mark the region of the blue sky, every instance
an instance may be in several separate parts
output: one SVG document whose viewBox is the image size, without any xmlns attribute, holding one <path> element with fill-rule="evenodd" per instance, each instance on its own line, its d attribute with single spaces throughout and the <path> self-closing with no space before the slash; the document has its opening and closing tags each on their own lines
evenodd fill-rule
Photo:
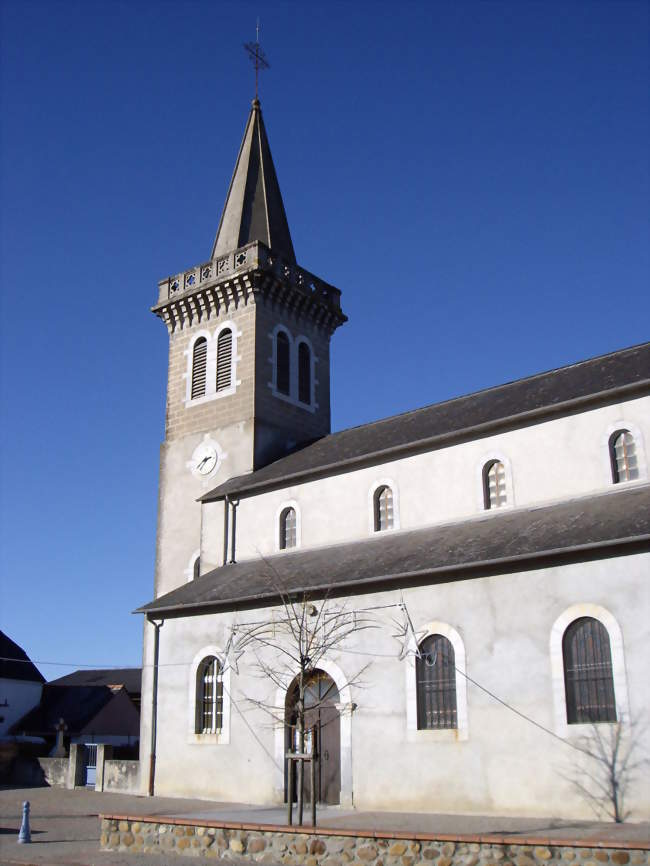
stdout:
<svg viewBox="0 0 650 866">
<path fill-rule="evenodd" d="M 333 337 L 333 429 L 347 427 L 644 341 L 650 336 L 649 211 L 648 4 L 644 2 L 302 2 L 298 3 L 1 0 L 1 300 L 2 473 L 0 626 L 36 660 L 121 666 L 140 663 L 141 619 L 130 612 L 152 595 L 157 497 L 158 450 L 163 434 L 167 340 L 164 327 L 150 312 L 158 279 L 208 259 L 253 93 L 253 74 L 241 44 L 253 38 L 257 14 L 271 67 L 260 84 L 264 115 L 299 263 L 341 288 L 349 323 Z M 70 668 L 41 665 L 48 679 Z"/>
</svg>

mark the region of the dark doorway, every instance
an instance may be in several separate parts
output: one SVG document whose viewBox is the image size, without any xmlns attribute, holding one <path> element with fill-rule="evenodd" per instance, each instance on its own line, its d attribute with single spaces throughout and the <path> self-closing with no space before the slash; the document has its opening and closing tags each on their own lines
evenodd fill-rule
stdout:
<svg viewBox="0 0 650 866">
<path fill-rule="evenodd" d="M 341 784 L 340 749 L 340 716 L 336 705 L 339 701 L 339 692 L 333 680 L 326 673 L 316 670 L 310 676 L 305 689 L 305 726 L 308 732 L 315 727 L 318 755 L 315 772 L 317 796 L 317 801 L 326 804 L 339 804 Z M 287 691 L 285 710 L 285 749 L 297 750 L 296 709 L 298 690 L 296 680 Z M 309 764 L 305 761 L 305 802 L 311 801 L 311 785 Z M 294 777 L 293 791 L 297 791 L 297 782 L 296 762 L 291 761 Z M 311 751 L 311 732 L 306 739 L 306 751 Z M 285 765 L 285 802 L 287 797 L 287 771 Z"/>
</svg>

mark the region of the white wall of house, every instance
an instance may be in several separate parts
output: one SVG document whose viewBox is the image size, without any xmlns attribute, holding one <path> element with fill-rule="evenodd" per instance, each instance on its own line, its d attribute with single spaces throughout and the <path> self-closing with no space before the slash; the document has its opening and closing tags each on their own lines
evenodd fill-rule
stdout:
<svg viewBox="0 0 650 866">
<path fill-rule="evenodd" d="M 611 634 L 618 711 L 640 720 L 650 711 L 650 688 L 645 661 L 650 632 L 648 618 L 650 553 L 404 589 L 403 594 L 417 632 L 448 627 L 462 643 L 468 676 L 547 729 L 546 733 L 459 676 L 457 690 L 466 689 L 466 722 L 459 731 L 418 731 L 413 717 L 413 660 L 399 661 L 390 609 L 376 612 L 379 628 L 359 633 L 327 661 L 346 701 L 358 706 L 344 711 L 342 719 L 343 800 L 360 808 L 554 816 L 561 805 L 562 817 L 589 818 L 593 814 L 569 780 L 580 756 L 570 746 L 589 726 L 563 724 L 563 678 L 558 676 L 552 641 L 554 625 L 569 611 L 571 616 L 602 610 L 613 624 Z M 254 674 L 251 654 L 241 658 L 239 675 L 232 671 L 227 686 L 228 736 L 200 738 L 194 732 L 194 674 L 196 662 L 203 652 L 224 649 L 231 623 L 268 618 L 269 610 L 259 610 L 167 620 L 160 632 L 160 651 L 156 793 L 262 803 L 282 800 L 281 738 L 263 711 L 251 707 L 246 698 L 275 700 L 275 688 Z M 650 792 L 640 779 L 626 800 L 634 819 L 644 818 L 650 809 Z M 400 593 L 396 590 L 350 598 L 347 607 L 357 609 L 399 602 Z M 148 766 L 150 691 L 143 690 L 142 766 Z M 342 688 L 369 661 L 360 687 Z M 145 660 L 150 660 L 152 626 L 146 624 Z M 641 733 L 640 749 L 650 751 L 650 732 Z"/>
<path fill-rule="evenodd" d="M 18 680 L 7 678 L 0 678 L 0 736 L 5 735 L 11 726 L 40 702 L 42 690 L 42 684 L 38 682 Z"/>
<path fill-rule="evenodd" d="M 241 499 L 237 509 L 236 561 L 277 553 L 278 515 L 286 503 L 295 503 L 300 515 L 299 547 L 305 549 L 364 539 L 373 535 L 371 519 L 372 504 L 371 489 L 379 482 L 392 484 L 399 514 L 397 528 L 405 530 L 485 516 L 482 481 L 482 467 L 492 458 L 502 459 L 506 468 L 509 507 L 526 507 L 600 492 L 613 487 L 608 441 L 615 429 L 627 428 L 634 432 L 641 477 L 635 484 L 648 479 L 647 453 L 650 442 L 650 397 L 646 397 L 536 424 L 417 455 L 410 456 Z M 201 571 L 221 564 L 223 548 L 223 503 L 209 503 L 203 506 L 202 540 L 205 553 Z"/>
</svg>

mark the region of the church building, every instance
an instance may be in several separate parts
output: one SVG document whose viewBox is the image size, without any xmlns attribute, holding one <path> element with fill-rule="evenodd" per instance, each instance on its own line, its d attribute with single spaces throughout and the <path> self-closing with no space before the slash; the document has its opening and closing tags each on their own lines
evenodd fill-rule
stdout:
<svg viewBox="0 0 650 866">
<path fill-rule="evenodd" d="M 648 717 L 650 690 L 647 666 L 650 553 L 650 342 L 340 432 L 330 430 L 330 345 L 336 330 L 346 322 L 339 289 L 298 265 L 259 102 L 254 99 L 209 260 L 161 281 L 154 311 L 170 333 L 165 437 L 161 452 L 154 600 L 138 609 L 145 615 L 140 742 L 143 792 L 251 803 L 283 803 L 288 795 L 287 750 L 295 745 L 287 698 L 295 687 L 291 676 L 259 676 L 260 648 L 231 653 L 238 630 L 275 622 L 287 600 L 309 602 L 311 616 L 328 606 L 373 624 L 371 628 L 352 628 L 319 659 L 312 683 L 324 700 L 320 716 L 316 793 L 322 802 L 363 809 L 590 818 L 593 813 L 574 781 L 589 763 L 576 745 Z M 626 805 L 633 820 L 650 812 L 649 788 L 639 777 L 628 787 Z M 650 754 L 650 730 L 638 728 L 636 746 Z M 265 706 L 280 713 L 273 723 Z"/>
</svg>

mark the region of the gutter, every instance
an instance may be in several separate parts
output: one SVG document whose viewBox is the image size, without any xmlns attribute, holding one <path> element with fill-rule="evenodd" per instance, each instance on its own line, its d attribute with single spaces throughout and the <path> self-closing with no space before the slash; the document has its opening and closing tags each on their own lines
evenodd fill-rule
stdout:
<svg viewBox="0 0 650 866">
<path fill-rule="evenodd" d="M 266 491 L 298 482 L 304 482 L 323 475 L 370 463 L 381 462 L 383 458 L 413 453 L 456 442 L 466 438 L 475 438 L 501 428 L 511 426 L 520 426 L 529 421 L 566 414 L 572 409 L 584 408 L 589 405 L 611 402 L 618 397 L 625 398 L 637 391 L 644 393 L 650 391 L 650 378 L 565 401 L 553 405 L 549 405 L 445 433 L 439 434 L 373 451 L 307 469 L 301 470 L 271 479 L 230 487 L 226 493 L 215 495 L 210 492 L 199 498 L 199 502 L 213 502 L 220 501 L 233 494 L 244 496 Z M 375 424 L 389 419 L 383 419 Z"/>
<path fill-rule="evenodd" d="M 461 563 L 422 570 L 388 574 L 350 580 L 340 583 L 323 583 L 312 586 L 292 588 L 288 594 L 299 593 L 319 593 L 357 587 L 362 588 L 376 584 L 444 575 L 454 575 L 490 568 L 501 568 L 508 565 L 516 565 L 538 559 L 547 559 L 562 556 L 572 556 L 584 553 L 601 551 L 613 546 L 641 545 L 650 543 L 650 532 L 642 535 L 586 543 L 569 547 L 556 548 L 467 563 Z M 207 609 L 215 609 L 234 610 L 237 605 L 280 598 L 280 593 L 273 591 L 252 596 L 236 598 L 224 601 L 212 600 L 176 604 L 162 607 L 150 608 L 146 606 L 137 609 L 132 613 L 143 613 L 149 616 L 161 616 L 166 613 L 177 613 L 181 615 L 190 615 L 203 613 Z"/>
</svg>

